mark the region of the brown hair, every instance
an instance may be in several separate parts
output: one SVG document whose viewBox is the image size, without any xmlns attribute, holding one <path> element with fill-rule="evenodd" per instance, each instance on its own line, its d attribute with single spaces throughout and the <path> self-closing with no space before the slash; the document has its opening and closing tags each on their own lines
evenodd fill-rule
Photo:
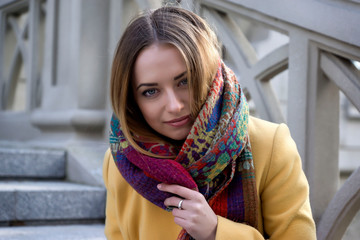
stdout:
<svg viewBox="0 0 360 240">
<path fill-rule="evenodd" d="M 140 152 L 147 155 L 154 156 L 154 155 L 144 150 L 135 143 L 134 136 L 140 136 L 146 139 L 155 140 L 158 142 L 165 142 L 166 138 L 158 134 L 147 124 L 140 111 L 135 101 L 131 88 L 131 83 L 133 76 L 133 68 L 138 55 L 145 48 L 155 43 L 166 44 L 170 44 L 176 47 L 182 55 L 186 63 L 188 80 L 191 99 L 190 103 L 191 115 L 195 118 L 205 101 L 212 81 L 216 72 L 219 61 L 219 48 L 216 36 L 205 21 L 194 13 L 178 7 L 163 7 L 153 11 L 148 11 L 141 14 L 129 23 L 119 42 L 114 56 L 111 73 L 110 93 L 113 110 L 120 122 L 124 135 L 132 146 Z"/>
</svg>

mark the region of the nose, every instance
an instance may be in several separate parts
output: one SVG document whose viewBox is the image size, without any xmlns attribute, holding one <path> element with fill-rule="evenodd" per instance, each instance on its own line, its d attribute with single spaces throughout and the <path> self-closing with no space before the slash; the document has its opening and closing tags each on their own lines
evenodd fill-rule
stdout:
<svg viewBox="0 0 360 240">
<path fill-rule="evenodd" d="M 167 110 L 172 113 L 180 112 L 184 107 L 184 104 L 181 99 L 176 92 L 172 91 L 170 91 L 169 93 L 168 91 L 166 102 L 167 100 L 166 107 L 167 105 Z"/>
</svg>

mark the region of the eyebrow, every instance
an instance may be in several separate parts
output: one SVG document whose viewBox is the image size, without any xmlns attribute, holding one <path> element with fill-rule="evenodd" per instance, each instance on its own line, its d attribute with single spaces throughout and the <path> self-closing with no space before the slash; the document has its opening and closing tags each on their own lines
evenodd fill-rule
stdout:
<svg viewBox="0 0 360 240">
<path fill-rule="evenodd" d="M 174 80 L 177 80 L 184 76 L 187 72 L 188 71 L 184 71 L 184 72 L 174 77 Z"/>
<path fill-rule="evenodd" d="M 140 87 L 145 86 L 156 86 L 159 84 L 155 83 L 143 83 L 145 84 L 140 84 L 136 89 L 137 91 Z"/>
<path fill-rule="evenodd" d="M 138 85 L 136 89 L 137 91 L 140 87 L 145 86 L 149 87 L 153 86 L 157 86 L 159 84 L 155 83 L 144 83 L 139 85 Z M 187 72 L 188 71 L 184 71 L 184 72 L 174 77 L 174 80 L 177 80 L 183 77 Z"/>
</svg>

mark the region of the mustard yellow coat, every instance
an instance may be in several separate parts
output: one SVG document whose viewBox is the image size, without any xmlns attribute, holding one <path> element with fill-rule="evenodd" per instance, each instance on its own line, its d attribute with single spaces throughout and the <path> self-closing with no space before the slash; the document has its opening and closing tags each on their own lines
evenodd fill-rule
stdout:
<svg viewBox="0 0 360 240">
<path fill-rule="evenodd" d="M 309 188 L 307 180 L 302 170 L 301 161 L 295 144 L 290 135 L 288 127 L 284 124 L 275 124 L 251 117 L 249 123 L 249 131 L 255 168 L 257 192 L 259 200 L 258 207 L 258 222 L 259 230 L 247 225 L 234 222 L 219 216 L 216 234 L 216 240 L 223 240 L 242 239 L 251 240 L 268 238 L 272 239 L 301 240 L 316 239 L 315 227 L 309 203 Z M 109 150 L 105 154 L 103 166 L 103 176 L 107 191 L 105 234 L 109 240 L 129 239 L 134 240 L 167 240 L 176 239 L 182 228 L 174 223 L 172 213 L 164 210 L 151 203 L 140 195 L 127 183 L 119 172 Z"/>
</svg>

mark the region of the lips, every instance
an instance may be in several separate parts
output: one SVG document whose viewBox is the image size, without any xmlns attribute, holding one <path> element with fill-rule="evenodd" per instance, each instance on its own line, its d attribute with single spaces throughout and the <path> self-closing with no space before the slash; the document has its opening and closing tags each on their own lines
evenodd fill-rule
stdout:
<svg viewBox="0 0 360 240">
<path fill-rule="evenodd" d="M 189 115 L 179 118 L 168 121 L 165 122 L 165 123 L 170 125 L 174 127 L 180 127 L 187 124 L 190 120 L 190 115 Z"/>
</svg>

